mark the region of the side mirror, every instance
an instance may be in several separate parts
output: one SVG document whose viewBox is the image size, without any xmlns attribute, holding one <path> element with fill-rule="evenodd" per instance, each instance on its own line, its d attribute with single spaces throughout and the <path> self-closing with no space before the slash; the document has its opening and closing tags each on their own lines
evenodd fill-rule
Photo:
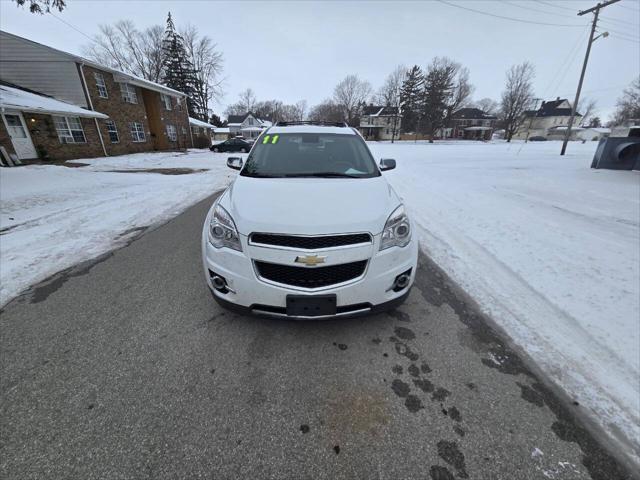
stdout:
<svg viewBox="0 0 640 480">
<path fill-rule="evenodd" d="M 391 170 L 396 168 L 396 160 L 387 158 L 388 159 L 381 159 L 380 162 L 380 170 L 382 171 Z"/>
<path fill-rule="evenodd" d="M 232 169 L 236 170 L 240 170 L 242 168 L 243 162 L 242 158 L 240 157 L 228 157 L 227 162 L 227 166 Z"/>
</svg>

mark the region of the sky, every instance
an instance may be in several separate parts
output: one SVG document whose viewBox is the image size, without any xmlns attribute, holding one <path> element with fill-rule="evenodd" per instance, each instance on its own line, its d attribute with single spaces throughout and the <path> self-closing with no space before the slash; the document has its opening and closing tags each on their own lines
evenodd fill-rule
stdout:
<svg viewBox="0 0 640 480">
<path fill-rule="evenodd" d="M 597 0 L 476 0 L 372 1 L 270 1 L 257 2 L 118 0 L 67 0 L 67 7 L 62 13 L 35 15 L 17 6 L 13 0 L 0 0 L 0 29 L 69 52 L 79 54 L 101 24 L 110 24 L 122 19 L 131 19 L 140 29 L 155 24 L 164 24 L 170 10 L 177 27 L 190 23 L 214 41 L 224 56 L 224 96 L 214 104 L 214 111 L 220 115 L 229 104 L 236 102 L 241 91 L 252 87 L 259 100 L 277 99 L 289 104 L 304 99 L 312 106 L 331 96 L 335 85 L 348 74 L 356 74 L 377 89 L 397 65 L 427 65 L 434 56 L 448 56 L 469 69 L 471 82 L 475 87 L 473 99 L 488 97 L 498 100 L 503 89 L 506 69 L 527 60 L 537 68 L 534 86 L 536 97 L 551 100 L 559 96 L 573 100 L 586 48 L 592 14 L 577 17 L 577 12 L 595 5 Z M 610 35 L 594 41 L 583 89 L 583 96 L 597 101 L 597 112 L 604 120 L 613 112 L 617 98 L 640 72 L 640 0 L 623 0 L 603 9 L 597 32 L 609 31 Z"/>
</svg>

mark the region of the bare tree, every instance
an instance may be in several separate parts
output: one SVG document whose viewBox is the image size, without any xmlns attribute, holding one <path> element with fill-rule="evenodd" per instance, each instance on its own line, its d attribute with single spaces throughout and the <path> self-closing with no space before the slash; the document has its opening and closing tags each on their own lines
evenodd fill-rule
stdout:
<svg viewBox="0 0 640 480">
<path fill-rule="evenodd" d="M 474 102 L 473 103 L 473 107 L 477 108 L 490 115 L 496 115 L 498 112 L 500 106 L 498 102 L 490 98 L 483 98 L 479 100 Z"/>
<path fill-rule="evenodd" d="M 636 120 L 640 119 L 640 76 L 638 76 L 629 87 L 624 90 L 622 96 L 617 100 L 616 109 L 613 120 L 613 125 L 621 125 L 630 120 Z"/>
<path fill-rule="evenodd" d="M 331 99 L 327 99 L 322 102 L 311 109 L 309 113 L 309 119 L 315 121 L 338 122 L 344 120 L 342 107 L 338 105 Z"/>
<path fill-rule="evenodd" d="M 469 70 L 465 67 L 458 66 L 460 65 L 452 61 L 453 65 L 458 65 L 453 88 L 446 106 L 445 118 L 444 125 L 451 126 L 451 121 L 453 113 L 460 109 L 469 105 L 474 88 L 469 79 Z"/>
<path fill-rule="evenodd" d="M 291 118 L 290 120 L 297 121 L 303 121 L 305 118 L 307 110 L 307 104 L 306 100 L 301 100 L 292 105 Z"/>
<path fill-rule="evenodd" d="M 395 106 L 399 105 L 400 91 L 408 69 L 405 66 L 399 65 L 387 76 L 383 84 L 379 89 L 376 95 L 376 103 L 385 106 Z"/>
<path fill-rule="evenodd" d="M 378 103 L 386 107 L 390 107 L 395 113 L 393 118 L 391 143 L 393 143 L 397 134 L 399 133 L 399 129 L 398 120 L 401 109 L 401 95 L 403 83 L 407 74 L 407 68 L 399 64 L 386 78 L 384 83 L 377 92 L 377 103 Z"/>
<path fill-rule="evenodd" d="M 23 6 L 28 2 L 30 12 L 40 14 L 49 13 L 52 8 L 56 9 L 61 12 L 66 6 L 66 0 L 15 0 L 18 6 Z"/>
<path fill-rule="evenodd" d="M 225 111 L 225 115 L 242 115 L 248 112 L 253 111 L 258 107 L 261 106 L 257 100 L 255 94 L 251 88 L 248 88 L 239 94 L 239 99 L 236 103 L 229 105 Z"/>
<path fill-rule="evenodd" d="M 255 94 L 251 88 L 248 88 L 239 94 L 239 104 L 243 106 L 245 111 L 247 112 L 251 111 L 255 108 L 257 100 Z"/>
<path fill-rule="evenodd" d="M 348 75 L 335 87 L 333 97 L 334 103 L 340 106 L 343 112 L 343 119 L 347 121 L 350 125 L 355 124 L 355 120 L 357 119 L 360 107 L 366 102 L 370 95 L 372 89 L 370 84 L 366 81 L 360 80 L 357 75 Z"/>
<path fill-rule="evenodd" d="M 582 115 L 581 121 L 581 125 L 589 125 L 592 117 L 596 114 L 597 110 L 597 104 L 596 100 L 588 98 L 581 98 L 579 102 L 577 107 L 576 112 Z"/>
<path fill-rule="evenodd" d="M 535 76 L 535 70 L 532 64 L 525 62 L 521 64 L 512 66 L 507 72 L 505 89 L 502 93 L 500 115 L 505 127 L 505 137 L 509 143 L 521 124 L 524 118 L 523 114 L 526 109 L 530 108 L 533 102 L 533 98 L 532 81 Z"/>
<path fill-rule="evenodd" d="M 197 104 L 202 106 L 202 110 L 198 116 L 201 120 L 206 120 L 209 116 L 211 110 L 210 106 L 212 101 L 218 99 L 222 94 L 221 84 L 222 80 L 220 77 L 223 66 L 223 56 L 221 52 L 217 50 L 216 45 L 208 36 L 200 36 L 196 27 L 192 25 L 187 25 L 181 33 L 183 38 L 185 49 L 190 58 L 195 71 L 195 83 L 194 88 L 197 99 Z"/>
<path fill-rule="evenodd" d="M 159 82 L 162 77 L 164 57 L 162 47 L 164 28 L 160 25 L 154 25 L 140 32 L 130 20 L 121 20 L 112 25 L 99 25 L 100 32 L 95 38 L 94 43 L 85 46 L 82 51 L 87 57 L 97 62 L 133 75 L 139 76 L 151 81 Z"/>
</svg>

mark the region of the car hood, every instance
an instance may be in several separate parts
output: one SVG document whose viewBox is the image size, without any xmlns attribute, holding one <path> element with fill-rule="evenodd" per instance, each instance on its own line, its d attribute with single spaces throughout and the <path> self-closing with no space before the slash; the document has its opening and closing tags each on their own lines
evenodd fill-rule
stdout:
<svg viewBox="0 0 640 480">
<path fill-rule="evenodd" d="M 400 199 L 383 176 L 361 179 L 337 178 L 330 179 L 320 178 L 257 178 L 238 176 L 220 200 L 220 204 L 232 215 L 240 234 L 248 235 L 253 232 L 302 234 L 320 234 L 362 232 L 369 232 L 375 235 L 381 232 L 388 217 L 400 203 Z"/>
</svg>

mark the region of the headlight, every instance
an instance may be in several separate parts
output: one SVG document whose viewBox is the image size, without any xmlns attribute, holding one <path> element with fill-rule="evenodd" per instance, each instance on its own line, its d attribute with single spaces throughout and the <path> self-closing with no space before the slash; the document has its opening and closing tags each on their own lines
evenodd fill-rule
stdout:
<svg viewBox="0 0 640 480">
<path fill-rule="evenodd" d="M 239 235 L 234 222 L 231 216 L 223 207 L 216 203 L 213 214 L 210 221 L 208 238 L 210 243 L 217 248 L 226 247 L 240 251 L 242 251 Z"/>
<path fill-rule="evenodd" d="M 395 246 L 403 247 L 409 244 L 411 237 L 411 231 L 409 219 L 402 204 L 389 216 L 384 227 L 381 238 L 380 250 L 381 250 Z"/>
</svg>

